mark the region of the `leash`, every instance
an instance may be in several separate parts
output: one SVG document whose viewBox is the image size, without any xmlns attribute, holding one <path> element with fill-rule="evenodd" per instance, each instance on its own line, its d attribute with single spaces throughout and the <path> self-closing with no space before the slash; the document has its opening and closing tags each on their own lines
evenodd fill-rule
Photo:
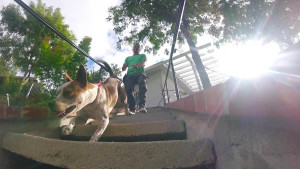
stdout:
<svg viewBox="0 0 300 169">
<path fill-rule="evenodd" d="M 108 62 L 103 61 L 105 60 L 100 59 L 96 61 L 99 62 L 103 64 L 104 64 L 105 68 L 106 66 L 106 71 L 111 75 L 109 76 L 118 80 L 121 81 L 122 84 L 123 80 L 114 74 L 111 68 L 107 63 Z M 100 83 L 102 73 L 103 71 L 101 66 L 100 68 L 98 78 L 98 79 Z"/>
</svg>

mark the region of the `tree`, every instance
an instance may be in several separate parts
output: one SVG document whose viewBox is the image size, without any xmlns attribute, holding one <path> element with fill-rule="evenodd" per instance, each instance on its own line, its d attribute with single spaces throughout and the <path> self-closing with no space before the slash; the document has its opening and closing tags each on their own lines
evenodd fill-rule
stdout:
<svg viewBox="0 0 300 169">
<path fill-rule="evenodd" d="M 184 37 L 188 44 L 194 61 L 202 82 L 203 88 L 205 89 L 211 86 L 206 72 L 199 55 L 195 49 L 195 45 L 197 41 L 197 37 L 207 33 L 213 36 L 221 43 L 232 41 L 240 42 L 255 37 L 263 38 L 268 41 L 273 40 L 287 44 L 287 45 L 299 40 L 299 6 L 299 0 L 222 0 L 218 1 L 214 0 L 187 0 L 179 35 L 178 40 L 180 44 L 184 43 Z M 123 43 L 132 43 L 136 41 L 145 43 L 147 40 L 151 45 L 146 45 L 145 50 L 155 52 L 165 44 L 171 44 L 174 29 L 176 21 L 178 2 L 171 0 L 167 1 L 159 0 L 156 1 L 152 0 L 138 1 L 140 0 L 123 0 L 120 5 L 110 8 L 107 20 L 113 22 L 115 33 L 119 35 L 119 40 L 116 46 L 120 49 Z"/>
<path fill-rule="evenodd" d="M 1 27 L 4 31 L 0 35 L 0 41 L 3 45 L 0 46 L 1 57 L 7 61 L 11 61 L 16 66 L 24 73 L 24 78 L 30 77 L 33 74 L 43 80 L 47 86 L 55 86 L 59 85 L 62 78 L 63 71 L 67 69 L 67 65 L 70 64 L 75 52 L 74 48 L 59 37 L 30 14 L 15 5 L 11 4 L 1 9 Z M 30 3 L 30 7 L 69 39 L 74 41 L 75 37 L 69 29 L 69 26 L 63 22 L 63 16 L 62 16 L 59 8 L 55 9 L 51 7 L 46 7 L 46 5 L 39 0 L 36 5 L 32 2 Z"/>
<path fill-rule="evenodd" d="M 16 75 L 16 68 L 11 65 L 4 60 L 4 59 L 0 57 L 0 76 Z"/>
<path fill-rule="evenodd" d="M 296 0 L 248 0 L 244 1 L 232 0 L 229 1 L 225 0 L 221 0 L 219 3 L 219 10 L 224 18 L 222 21 L 222 26 L 220 30 L 223 30 L 222 35 L 222 40 L 226 42 L 231 41 L 244 41 L 250 39 L 261 39 L 267 43 L 271 41 L 277 42 L 281 47 L 285 48 L 299 41 L 300 23 L 299 17 L 300 13 L 299 9 L 300 7 L 300 1 Z"/>
<path fill-rule="evenodd" d="M 156 1 L 148 0 L 144 1 L 132 0 L 123 0 L 119 6 L 116 6 L 109 9 L 109 15 L 107 19 L 108 21 L 112 21 L 114 25 L 114 31 L 120 36 L 117 47 L 120 48 L 124 42 L 132 43 L 136 41 L 142 42 L 149 41 L 151 45 L 146 45 L 144 49 L 148 52 L 152 51 L 154 53 L 165 44 L 171 44 L 174 30 L 177 18 L 178 1 L 161 1 L 163 0 Z M 216 4 L 212 2 L 199 0 L 190 0 L 186 2 L 186 7 L 183 18 L 183 23 L 180 28 L 181 32 L 178 36 L 178 43 L 182 44 L 185 38 L 190 48 L 192 55 L 192 57 L 195 63 L 204 89 L 211 87 L 210 82 L 197 50 L 194 50 L 197 39 L 197 35 L 203 35 L 205 27 L 209 27 L 211 23 L 216 21 L 219 19 L 214 10 Z"/>
<path fill-rule="evenodd" d="M 78 51 L 76 51 L 76 52 L 72 58 L 70 60 L 68 66 L 67 64 L 67 69 L 66 69 L 68 73 L 71 77 L 75 78 L 76 73 L 78 70 L 78 68 L 82 63 L 84 66 L 87 62 L 85 55 Z M 80 42 L 78 46 L 88 54 L 89 54 L 89 50 L 90 52 L 92 38 L 85 36 L 81 42 Z"/>
<path fill-rule="evenodd" d="M 11 64 L 12 60 L 13 59 L 5 59 L 5 57 L 3 57 L 7 54 L 5 53 L 0 53 L 0 76 L 16 75 L 17 68 Z M 0 49 L 3 48 L 8 48 L 9 43 L 7 43 L 5 36 L 4 38 L 0 38 Z M 1 26 L 0 24 L 0 37 L 3 37 L 4 33 L 4 31 L 2 27 Z"/>
<path fill-rule="evenodd" d="M 88 77 L 88 81 L 92 83 L 96 83 L 100 81 L 98 80 L 102 81 L 104 80 L 108 77 L 108 73 L 107 72 L 103 70 L 101 76 L 99 80 L 99 71 L 101 70 L 96 71 L 92 70 L 90 71 L 89 72 Z M 121 68 L 119 68 L 117 64 L 110 63 L 112 64 L 110 65 L 114 74 L 118 77 L 121 78 L 122 72 L 121 73 Z"/>
</svg>

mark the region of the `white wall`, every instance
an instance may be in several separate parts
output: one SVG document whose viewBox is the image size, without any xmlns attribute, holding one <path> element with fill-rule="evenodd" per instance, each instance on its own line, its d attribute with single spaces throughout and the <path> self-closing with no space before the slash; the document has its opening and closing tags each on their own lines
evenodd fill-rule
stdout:
<svg viewBox="0 0 300 169">
<path fill-rule="evenodd" d="M 166 71 L 165 70 L 157 69 L 157 71 L 152 71 L 151 73 L 147 73 L 148 78 L 147 81 L 147 88 L 148 90 L 146 94 L 146 107 L 152 107 L 163 106 L 164 104 L 163 96 L 162 95 L 162 91 L 165 80 L 166 75 Z M 167 79 L 168 89 L 171 90 L 175 90 L 173 78 L 171 73 L 169 73 L 168 80 Z M 170 91 L 169 93 L 170 97 L 171 95 L 170 102 L 176 101 L 175 91 Z M 183 86 L 178 83 L 178 90 L 187 92 L 188 94 L 192 94 L 192 92 L 191 91 L 187 91 Z"/>
<path fill-rule="evenodd" d="M 147 81 L 147 85 L 146 102 L 146 107 L 152 107 L 163 106 L 164 102 L 163 103 L 162 92 L 162 88 L 163 84 L 162 83 L 160 71 L 159 70 L 150 74 L 147 74 L 148 78 Z"/>
</svg>

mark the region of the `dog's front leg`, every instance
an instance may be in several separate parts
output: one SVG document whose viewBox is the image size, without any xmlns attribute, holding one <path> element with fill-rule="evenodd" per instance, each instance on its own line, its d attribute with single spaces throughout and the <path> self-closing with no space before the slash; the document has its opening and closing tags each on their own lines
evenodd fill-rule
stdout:
<svg viewBox="0 0 300 169">
<path fill-rule="evenodd" d="M 90 140 L 90 142 L 97 142 L 107 127 L 109 123 L 109 119 L 107 118 L 103 118 L 103 119 L 99 121 L 99 123 L 98 127 L 94 133 Z"/>
<path fill-rule="evenodd" d="M 63 127 L 61 131 L 61 134 L 64 135 L 70 135 L 72 132 L 75 126 L 76 125 L 80 125 L 85 124 L 86 118 L 83 118 L 79 116 L 72 118 L 69 123 L 68 125 L 64 126 Z"/>
<path fill-rule="evenodd" d="M 63 126 L 62 131 L 61 129 L 61 134 L 64 135 L 70 135 L 73 130 L 73 129 L 75 125 L 75 120 L 77 119 L 73 118 L 72 118 L 69 123 L 68 125 Z"/>
</svg>

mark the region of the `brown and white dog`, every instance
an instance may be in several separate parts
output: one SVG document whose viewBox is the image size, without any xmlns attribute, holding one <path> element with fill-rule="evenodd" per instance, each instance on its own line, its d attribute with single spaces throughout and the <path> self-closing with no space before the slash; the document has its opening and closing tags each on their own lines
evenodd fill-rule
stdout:
<svg viewBox="0 0 300 169">
<path fill-rule="evenodd" d="M 110 77 L 105 80 L 101 85 L 92 84 L 87 81 L 87 74 L 85 68 L 81 65 L 77 73 L 77 76 L 75 80 L 72 80 L 66 72 L 65 77 L 66 82 L 57 90 L 57 97 L 53 101 L 49 102 L 49 106 L 51 110 L 55 112 L 59 112 L 59 116 L 66 117 L 75 112 L 77 112 L 77 116 L 70 121 L 68 125 L 64 126 L 62 129 L 62 135 L 70 135 L 75 125 L 82 124 L 87 124 L 94 120 L 98 122 L 98 126 L 95 132 L 90 139 L 90 142 L 97 142 L 105 130 L 109 123 L 109 114 L 119 99 L 121 103 L 125 108 L 125 112 L 127 115 L 130 114 L 127 103 L 127 98 L 125 90 L 122 88 L 120 83 L 115 77 L 110 66 L 106 62 L 102 60 L 97 60 L 102 63 L 103 63 L 110 74 Z"/>
</svg>

